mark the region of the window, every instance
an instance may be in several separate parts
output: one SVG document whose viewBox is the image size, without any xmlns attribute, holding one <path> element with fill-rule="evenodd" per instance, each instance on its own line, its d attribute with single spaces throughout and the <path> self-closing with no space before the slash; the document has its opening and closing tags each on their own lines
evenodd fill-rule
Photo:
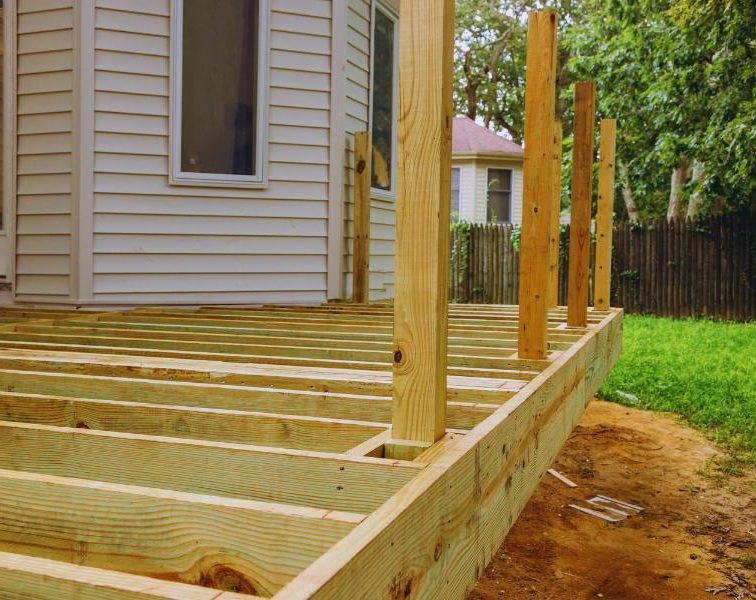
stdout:
<svg viewBox="0 0 756 600">
<path fill-rule="evenodd" d="M 175 182 L 248 184 L 263 182 L 263 153 L 265 103 L 265 23 L 266 4 L 264 0 L 175 0 L 172 135 L 172 172 Z"/>
<path fill-rule="evenodd" d="M 488 188 L 487 219 L 489 222 L 504 223 L 511 223 L 511 191 L 512 171 L 508 169 L 488 169 Z"/>
<path fill-rule="evenodd" d="M 453 222 L 459 221 L 460 187 L 460 168 L 452 168 L 451 173 L 451 218 Z"/>
<path fill-rule="evenodd" d="M 374 17 L 373 38 L 373 68 L 371 123 L 373 149 L 371 185 L 375 189 L 392 192 L 394 188 L 394 161 L 396 98 L 396 62 L 397 32 L 396 20 L 383 8 L 376 6 Z"/>
</svg>

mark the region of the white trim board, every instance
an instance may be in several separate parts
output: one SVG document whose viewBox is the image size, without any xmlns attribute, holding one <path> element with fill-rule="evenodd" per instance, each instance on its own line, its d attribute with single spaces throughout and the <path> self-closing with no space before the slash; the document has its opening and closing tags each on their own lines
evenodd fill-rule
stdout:
<svg viewBox="0 0 756 600">
<path fill-rule="evenodd" d="M 181 172 L 181 132 L 182 106 L 183 22 L 183 0 L 171 0 L 170 80 L 169 157 L 169 181 L 171 185 L 179 185 L 248 188 L 263 188 L 267 186 L 268 163 L 269 95 L 269 78 L 271 15 L 269 0 L 259 0 L 258 17 L 258 56 L 256 152 L 255 176 L 225 174 L 191 173 Z"/>
</svg>

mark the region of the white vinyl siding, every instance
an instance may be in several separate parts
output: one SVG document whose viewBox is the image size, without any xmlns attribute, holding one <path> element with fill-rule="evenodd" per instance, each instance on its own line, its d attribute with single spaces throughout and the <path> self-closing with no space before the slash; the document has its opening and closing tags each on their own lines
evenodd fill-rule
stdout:
<svg viewBox="0 0 756 600">
<path fill-rule="evenodd" d="M 353 171 L 354 167 L 353 134 L 360 131 L 367 131 L 369 127 L 371 26 L 371 16 L 373 8 L 369 0 L 348 0 L 347 62 L 346 67 L 347 82 L 346 87 L 346 128 L 348 140 L 347 160 L 345 231 L 346 295 L 351 296 L 353 258 Z M 370 300 L 393 298 L 395 230 L 395 201 L 371 197 L 370 276 Z"/>
<path fill-rule="evenodd" d="M 15 295 L 17 300 L 66 301 L 71 293 L 73 154 L 74 13 L 72 0 L 60 0 L 45 3 L 33 0 L 18 0 L 16 40 L 18 52 L 16 67 L 16 163 L 17 177 L 15 226 L 16 230 Z"/>
<path fill-rule="evenodd" d="M 466 161 L 454 160 L 452 166 L 459 169 L 459 220 L 468 221 L 472 222 L 476 220 L 475 192 L 476 170 L 475 163 L 471 161 Z"/>
<path fill-rule="evenodd" d="M 271 0 L 269 66 L 269 105 L 268 186 L 259 190 L 211 187 L 169 186 L 169 100 L 170 0 L 123 4 L 115 0 L 96 0 L 93 288 L 95 301 L 120 303 L 169 302 L 247 303 L 264 302 L 318 302 L 326 299 L 326 278 L 330 104 L 331 2 L 321 0 Z"/>
</svg>

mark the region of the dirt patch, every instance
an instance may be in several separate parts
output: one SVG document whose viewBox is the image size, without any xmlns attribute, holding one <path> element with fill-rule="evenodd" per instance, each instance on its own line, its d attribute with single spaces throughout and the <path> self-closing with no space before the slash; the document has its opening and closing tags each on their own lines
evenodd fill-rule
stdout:
<svg viewBox="0 0 756 600">
<path fill-rule="evenodd" d="M 709 441 L 671 416 L 656 414 L 597 401 L 592 403 L 553 467 L 579 485 L 574 490 L 547 474 L 472 594 L 470 600 L 531 599 L 576 599 L 687 600 L 721 598 L 756 599 L 756 474 L 717 482 L 701 473 L 719 453 Z M 646 507 L 645 511 L 613 525 L 567 507 L 571 503 L 581 504 L 598 493 Z"/>
</svg>

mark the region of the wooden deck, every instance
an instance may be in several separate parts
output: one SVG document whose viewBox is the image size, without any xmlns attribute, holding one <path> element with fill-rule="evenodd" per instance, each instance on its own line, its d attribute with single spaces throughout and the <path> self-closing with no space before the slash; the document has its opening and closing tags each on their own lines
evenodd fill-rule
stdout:
<svg viewBox="0 0 756 600">
<path fill-rule="evenodd" d="M 226 599 L 256 597 L 297 598 L 463 598 L 492 556 L 621 351 L 621 311 L 590 312 L 586 329 L 565 329 L 566 310 L 550 311 L 549 360 L 517 359 L 517 307 L 456 305 L 450 306 L 447 434 L 412 461 L 383 459 L 383 444 L 390 438 L 392 310 L 388 305 L 333 305 L 314 307 L 155 309 L 101 313 L 0 309 L 0 598 L 123 598 Z"/>
</svg>

